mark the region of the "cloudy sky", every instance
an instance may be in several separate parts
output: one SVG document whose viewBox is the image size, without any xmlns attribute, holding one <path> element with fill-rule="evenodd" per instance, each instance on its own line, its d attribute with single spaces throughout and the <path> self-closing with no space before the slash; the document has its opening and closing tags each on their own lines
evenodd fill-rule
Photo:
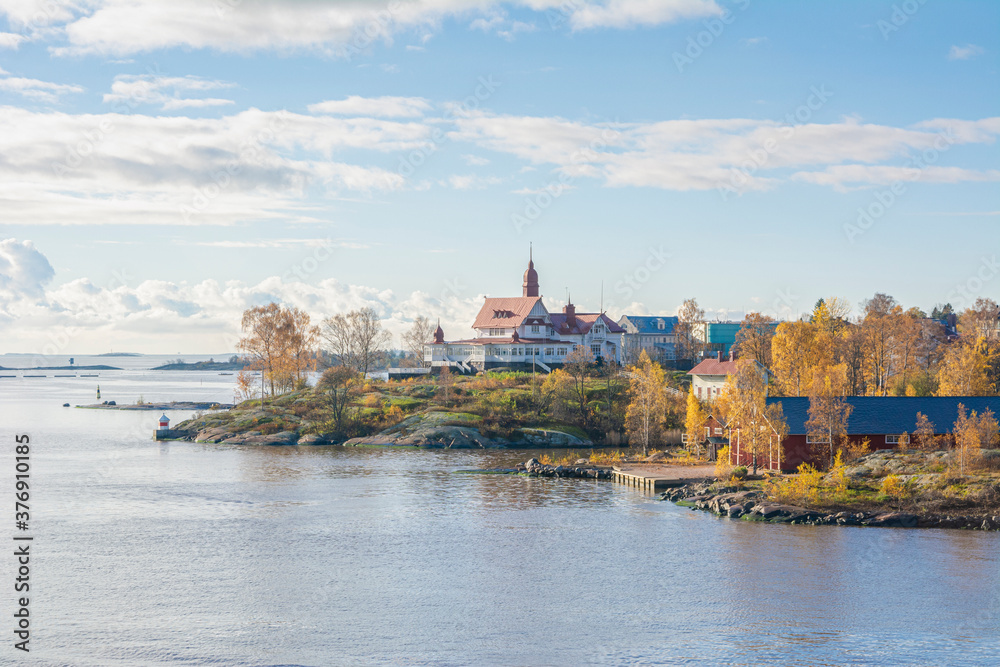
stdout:
<svg viewBox="0 0 1000 667">
<path fill-rule="evenodd" d="M 999 3 L 928 0 L 787 3 L 758 0 L 395 0 L 391 2 L 237 0 L 0 0 L 0 352 L 39 352 L 56 337 L 67 354 L 115 351 L 209 353 L 231 351 L 241 310 L 273 299 L 304 308 L 317 318 L 367 304 L 376 307 L 397 334 L 418 314 L 441 319 L 449 337 L 465 336 L 483 295 L 517 295 L 531 242 L 548 307 L 561 308 L 569 291 L 580 309 L 604 307 L 612 315 L 674 313 L 684 298 L 695 296 L 713 317 L 739 317 L 749 309 L 786 317 L 808 310 L 818 297 L 837 295 L 856 303 L 880 290 L 926 310 L 943 301 L 963 306 L 978 296 L 1000 297 L 1000 206 Z"/>
</svg>

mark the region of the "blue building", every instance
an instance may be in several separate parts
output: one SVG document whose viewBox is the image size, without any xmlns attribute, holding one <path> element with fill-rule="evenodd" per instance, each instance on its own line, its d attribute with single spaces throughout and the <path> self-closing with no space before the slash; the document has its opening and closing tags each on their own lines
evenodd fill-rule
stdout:
<svg viewBox="0 0 1000 667">
<path fill-rule="evenodd" d="M 641 352 L 644 348 L 651 359 L 663 362 L 673 362 L 676 358 L 676 337 L 674 329 L 679 319 L 675 316 L 634 316 L 624 315 L 618 321 L 618 325 L 625 331 L 622 335 L 622 349 L 623 363 L 633 363 Z"/>
</svg>

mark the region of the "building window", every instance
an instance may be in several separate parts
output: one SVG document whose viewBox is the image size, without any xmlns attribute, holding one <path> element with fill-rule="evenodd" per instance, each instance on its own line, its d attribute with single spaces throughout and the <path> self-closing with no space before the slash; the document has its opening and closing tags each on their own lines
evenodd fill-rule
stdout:
<svg viewBox="0 0 1000 667">
<path fill-rule="evenodd" d="M 552 356 L 553 354 L 553 348 L 549 347 L 544 349 L 544 354 L 547 356 Z"/>
<path fill-rule="evenodd" d="M 719 427 L 714 427 L 714 432 L 715 436 L 722 436 L 723 434 L 723 428 Z"/>
<path fill-rule="evenodd" d="M 699 399 L 702 398 L 702 387 L 699 386 L 697 389 L 697 394 Z"/>
<path fill-rule="evenodd" d="M 531 332 L 534 333 L 539 333 L 540 328 L 539 327 L 538 325 L 532 325 L 531 328 Z"/>
<path fill-rule="evenodd" d="M 567 348 L 563 347 L 559 347 L 561 348 L 557 348 L 557 356 L 565 356 L 567 353 Z"/>
<path fill-rule="evenodd" d="M 910 440 L 909 439 L 909 435 L 886 435 L 885 440 L 886 444 L 891 444 L 895 445 L 902 444 L 908 444 Z"/>
<path fill-rule="evenodd" d="M 592 353 L 594 357 L 602 356 L 601 353 L 601 346 L 598 344 L 592 344 L 590 347 Z"/>
<path fill-rule="evenodd" d="M 663 330 L 665 326 L 664 321 L 662 320 L 658 320 L 658 328 L 659 330 Z"/>
<path fill-rule="evenodd" d="M 685 432 L 681 435 L 682 443 L 687 443 L 688 441 L 688 436 Z"/>
<path fill-rule="evenodd" d="M 806 440 L 808 444 L 827 444 L 830 442 L 828 436 L 815 436 L 807 435 Z"/>
</svg>

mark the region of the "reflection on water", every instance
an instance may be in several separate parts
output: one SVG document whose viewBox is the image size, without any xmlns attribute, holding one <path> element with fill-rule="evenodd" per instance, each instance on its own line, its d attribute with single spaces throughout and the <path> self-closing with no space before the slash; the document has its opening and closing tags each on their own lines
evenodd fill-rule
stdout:
<svg viewBox="0 0 1000 667">
<path fill-rule="evenodd" d="M 0 420 L 6 434 L 28 430 L 33 437 L 34 495 L 33 650 L 25 664 L 121 665 L 424 664 L 608 664 L 705 663 L 754 664 L 995 664 L 1000 661 L 1000 535 L 960 531 L 918 531 L 749 524 L 690 511 L 605 482 L 459 474 L 455 470 L 512 465 L 531 453 L 343 448 L 259 448 L 151 442 L 151 415 L 62 409 L 60 397 L 68 388 L 55 384 L 15 390 L 0 383 Z M 207 376 L 134 389 L 183 400 L 195 386 L 226 392 L 224 383 Z M 5 581 L 13 575 L 11 559 L 0 559 Z M 0 652 L 0 663 L 11 665 L 9 652 Z"/>
</svg>

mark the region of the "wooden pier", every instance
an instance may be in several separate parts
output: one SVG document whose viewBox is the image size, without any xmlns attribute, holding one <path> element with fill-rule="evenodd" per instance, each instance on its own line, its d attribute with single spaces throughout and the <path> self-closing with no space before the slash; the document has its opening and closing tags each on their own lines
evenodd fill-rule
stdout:
<svg viewBox="0 0 1000 667">
<path fill-rule="evenodd" d="M 710 478 L 715 469 L 709 466 L 692 466 L 688 467 L 675 467 L 668 470 L 660 469 L 643 470 L 639 469 L 619 470 L 612 470 L 612 481 L 640 490 L 644 493 L 653 493 L 659 490 L 676 487 Z"/>
</svg>

